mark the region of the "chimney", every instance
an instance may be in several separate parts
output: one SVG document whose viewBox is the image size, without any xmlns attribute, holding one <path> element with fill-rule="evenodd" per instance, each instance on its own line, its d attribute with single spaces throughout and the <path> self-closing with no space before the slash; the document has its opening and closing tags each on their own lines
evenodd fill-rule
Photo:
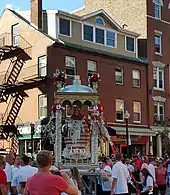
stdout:
<svg viewBox="0 0 170 195">
<path fill-rule="evenodd" d="M 33 23 L 36 27 L 37 25 L 38 29 L 42 29 L 42 0 L 31 0 L 31 23 Z"/>
</svg>

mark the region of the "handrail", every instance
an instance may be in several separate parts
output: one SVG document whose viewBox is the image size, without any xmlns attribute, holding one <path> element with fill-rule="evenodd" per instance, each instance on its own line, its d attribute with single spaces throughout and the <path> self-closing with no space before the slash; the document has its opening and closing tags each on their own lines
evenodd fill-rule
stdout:
<svg viewBox="0 0 170 195">
<path fill-rule="evenodd" d="M 22 48 L 29 56 L 29 52 L 28 50 L 33 47 L 32 46 L 22 35 L 11 36 L 13 35 L 10 33 L 4 33 L 0 35 L 0 47 L 9 46 L 14 46 Z"/>
<path fill-rule="evenodd" d="M 6 123 L 6 120 L 10 111 L 11 108 L 13 104 L 13 99 L 14 101 L 13 96 L 11 96 L 11 97 L 8 104 L 4 114 L 3 113 L 2 120 L 3 125 L 5 121 Z"/>
</svg>

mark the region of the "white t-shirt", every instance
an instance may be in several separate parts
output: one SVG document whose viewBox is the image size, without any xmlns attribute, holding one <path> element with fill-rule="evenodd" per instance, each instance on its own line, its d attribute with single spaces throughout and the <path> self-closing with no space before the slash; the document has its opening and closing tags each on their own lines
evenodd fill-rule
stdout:
<svg viewBox="0 0 170 195">
<path fill-rule="evenodd" d="M 119 161 L 120 162 L 118 162 L 113 166 L 112 173 L 112 178 L 115 179 L 113 178 L 117 179 L 117 180 L 114 191 L 116 195 L 117 194 L 121 194 L 128 193 L 128 190 L 127 181 L 129 177 L 129 174 L 128 169 L 123 163 Z"/>
<path fill-rule="evenodd" d="M 19 168 L 13 165 L 11 165 L 12 171 L 12 178 L 15 176 L 21 167 L 20 165 Z"/>
<path fill-rule="evenodd" d="M 111 191 L 112 185 L 112 176 L 108 178 L 110 179 L 107 181 L 101 180 L 102 184 L 102 190 L 105 191 Z M 111 174 L 112 174 L 112 170 L 111 170 L 110 166 L 106 165 L 103 170 Z"/>
<path fill-rule="evenodd" d="M 143 191 L 147 190 L 148 188 L 152 186 L 153 189 L 153 178 L 150 176 L 148 176 L 146 181 L 146 185 L 143 187 Z"/>
<path fill-rule="evenodd" d="M 156 180 L 155 173 L 155 169 L 154 165 L 150 163 L 148 167 L 148 169 L 154 180 L 155 183 Z"/>
<path fill-rule="evenodd" d="M 20 168 L 18 172 L 14 177 L 12 180 L 11 186 L 14 187 L 20 186 L 19 185 L 19 183 L 22 182 L 26 182 L 28 178 L 32 177 L 32 176 L 38 172 L 38 169 L 34 167 L 32 167 L 29 165 L 25 166 L 24 166 Z"/>
</svg>

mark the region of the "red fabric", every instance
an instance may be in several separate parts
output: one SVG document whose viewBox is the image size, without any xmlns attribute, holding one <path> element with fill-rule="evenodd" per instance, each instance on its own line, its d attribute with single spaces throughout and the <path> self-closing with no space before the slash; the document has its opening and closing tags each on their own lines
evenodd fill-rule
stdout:
<svg viewBox="0 0 170 195">
<path fill-rule="evenodd" d="M 138 157 L 139 158 L 134 161 L 134 165 L 136 169 L 136 170 L 140 170 L 142 165 L 142 162 L 140 158 Z"/>
<path fill-rule="evenodd" d="M 1 168 L 0 170 L 0 184 L 4 184 L 6 187 L 7 190 L 8 188 L 7 178 L 5 173 Z"/>
<path fill-rule="evenodd" d="M 69 186 L 68 184 L 62 177 L 50 174 L 51 173 L 38 173 L 33 176 L 34 177 L 29 178 L 26 184 L 26 192 L 27 192 L 32 195 L 40 194 L 43 195 L 49 194 L 50 195 L 60 195 L 60 193 L 65 191 Z"/>
<path fill-rule="evenodd" d="M 155 170 L 156 176 L 156 183 L 159 185 L 165 185 L 166 184 L 167 170 L 167 169 L 163 167 L 160 169 L 161 168 L 156 168 L 156 172 Z"/>
</svg>

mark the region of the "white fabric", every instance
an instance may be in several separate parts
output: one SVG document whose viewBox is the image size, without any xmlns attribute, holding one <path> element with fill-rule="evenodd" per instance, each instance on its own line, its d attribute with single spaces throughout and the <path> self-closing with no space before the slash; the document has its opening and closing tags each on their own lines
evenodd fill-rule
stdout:
<svg viewBox="0 0 170 195">
<path fill-rule="evenodd" d="M 11 182 L 12 180 L 12 168 L 10 164 L 6 162 L 5 171 L 7 178 L 7 182 Z"/>
<path fill-rule="evenodd" d="M 143 163 L 141 169 L 141 170 L 145 168 L 148 169 L 148 164 L 147 163 Z"/>
<path fill-rule="evenodd" d="M 101 180 L 102 184 L 102 190 L 105 191 L 111 191 L 112 185 L 112 176 L 108 178 L 110 179 L 107 181 Z M 110 166 L 106 165 L 103 170 L 108 173 L 112 174 L 112 170 L 111 170 Z"/>
<path fill-rule="evenodd" d="M 155 169 L 154 165 L 150 163 L 148 167 L 148 169 L 154 180 L 155 183 L 156 180 L 155 173 Z"/>
<path fill-rule="evenodd" d="M 147 190 L 150 186 L 151 187 L 153 188 L 153 178 L 150 176 L 148 176 L 146 181 L 146 185 L 143 187 L 143 191 Z"/>
<path fill-rule="evenodd" d="M 21 167 L 20 165 L 19 168 L 13 165 L 11 165 L 12 171 L 12 178 L 16 175 Z"/>
<path fill-rule="evenodd" d="M 32 167 L 29 165 L 25 166 L 24 166 L 20 168 L 18 172 L 14 177 L 12 180 L 12 184 L 11 185 L 12 187 L 16 187 L 20 185 L 18 184 L 21 182 L 26 182 L 28 178 L 32 177 L 32 176 L 38 172 L 38 169 L 34 167 Z"/>
<path fill-rule="evenodd" d="M 112 171 L 112 175 L 113 179 L 117 179 L 117 180 L 114 191 L 116 195 L 117 194 L 128 193 L 128 190 L 127 181 L 129 177 L 129 172 L 127 167 L 121 162 L 117 162 L 113 167 Z"/>
</svg>

